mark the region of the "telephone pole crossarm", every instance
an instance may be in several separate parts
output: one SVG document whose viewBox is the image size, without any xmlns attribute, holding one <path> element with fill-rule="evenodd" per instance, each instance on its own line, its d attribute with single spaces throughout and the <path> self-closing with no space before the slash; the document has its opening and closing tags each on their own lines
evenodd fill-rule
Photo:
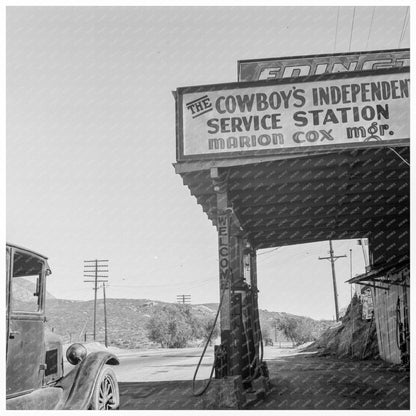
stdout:
<svg viewBox="0 0 416 416">
<path fill-rule="evenodd" d="M 331 259 L 334 259 L 334 261 L 339 258 L 348 257 L 345 255 L 340 255 L 340 256 L 324 257 L 320 257 L 317 259 L 322 260 L 326 259 L 331 261 Z"/>
<path fill-rule="evenodd" d="M 177 295 L 177 303 L 183 303 L 181 304 L 190 303 L 191 301 L 191 295 Z"/>
</svg>

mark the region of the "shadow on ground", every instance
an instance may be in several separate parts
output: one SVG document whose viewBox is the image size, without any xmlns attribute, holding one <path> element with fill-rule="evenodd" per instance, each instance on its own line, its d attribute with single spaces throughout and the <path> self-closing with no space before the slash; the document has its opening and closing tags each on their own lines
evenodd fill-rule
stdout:
<svg viewBox="0 0 416 416">
<path fill-rule="evenodd" d="M 309 353 L 300 353 L 293 355 L 279 357 L 267 361 L 272 385 L 272 389 L 265 399 L 251 406 L 250 409 L 275 410 L 408 410 L 410 405 L 409 372 L 401 371 L 399 367 L 388 364 L 382 361 L 364 361 L 342 360 L 330 357 L 322 357 Z M 196 397 L 192 396 L 192 381 L 166 381 L 162 382 L 132 382 L 120 383 L 121 410 L 188 410 L 208 409 L 204 396 Z M 196 388 L 198 389 L 203 385 L 201 380 Z"/>
</svg>

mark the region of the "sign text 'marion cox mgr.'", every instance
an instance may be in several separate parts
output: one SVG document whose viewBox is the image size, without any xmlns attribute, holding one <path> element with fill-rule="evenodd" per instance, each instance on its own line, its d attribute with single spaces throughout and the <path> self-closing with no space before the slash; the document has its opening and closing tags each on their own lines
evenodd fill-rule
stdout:
<svg viewBox="0 0 416 416">
<path fill-rule="evenodd" d="M 325 77 L 283 80 L 245 84 L 221 84 L 201 87 L 178 89 L 178 94 L 179 158 L 190 159 L 231 156 L 264 152 L 281 152 L 308 147 L 366 145 L 388 145 L 395 141 L 409 141 L 409 73 L 407 69 L 398 70 L 393 69 L 371 73 L 353 73 L 334 74 Z"/>
</svg>

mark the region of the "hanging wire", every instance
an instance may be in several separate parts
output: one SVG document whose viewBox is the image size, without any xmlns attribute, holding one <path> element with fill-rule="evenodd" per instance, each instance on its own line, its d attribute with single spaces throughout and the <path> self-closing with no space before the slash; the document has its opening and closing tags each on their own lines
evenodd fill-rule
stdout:
<svg viewBox="0 0 416 416">
<path fill-rule="evenodd" d="M 349 44 L 349 52 L 351 51 L 351 47 L 352 39 L 353 30 L 355 18 L 356 7 L 354 5 L 353 11 L 353 15 L 352 19 L 351 30 Z"/>
<path fill-rule="evenodd" d="M 388 149 L 389 149 L 395 153 L 401 160 L 409 166 L 410 166 L 410 163 L 406 160 L 395 150 L 391 147 L 388 147 Z"/>
<path fill-rule="evenodd" d="M 334 46 L 333 51 L 334 53 L 336 49 L 337 37 L 338 32 L 339 18 L 340 10 L 340 6 L 338 6 L 337 11 L 336 28 L 334 42 Z"/>
<path fill-rule="evenodd" d="M 122 287 L 131 288 L 135 287 L 140 288 L 149 288 L 158 287 L 177 286 L 186 285 L 194 283 L 202 283 L 212 281 L 212 279 L 205 279 L 203 280 L 196 280 L 179 282 L 175 282 L 162 284 L 150 285 L 133 285 L 135 284 L 127 285 L 121 285 L 113 284 L 110 286 L 115 287 Z"/>
<path fill-rule="evenodd" d="M 368 35 L 365 48 L 366 50 L 368 47 L 368 45 L 372 29 L 374 19 L 375 11 L 376 7 L 373 7 L 372 15 L 370 24 L 369 29 Z"/>
<path fill-rule="evenodd" d="M 281 247 L 277 247 L 275 248 L 265 252 L 260 253 L 256 256 L 259 256 L 267 254 L 275 251 L 279 249 Z"/>
<path fill-rule="evenodd" d="M 406 10 L 406 13 L 404 18 L 403 25 L 399 41 L 398 46 L 398 48 L 400 48 L 402 40 L 403 40 L 404 36 L 407 26 L 408 20 L 408 16 L 410 7 L 408 6 Z"/>
</svg>

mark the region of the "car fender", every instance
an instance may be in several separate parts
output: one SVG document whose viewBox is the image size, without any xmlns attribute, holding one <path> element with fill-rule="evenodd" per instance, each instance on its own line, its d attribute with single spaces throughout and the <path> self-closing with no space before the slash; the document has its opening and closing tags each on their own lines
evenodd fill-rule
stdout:
<svg viewBox="0 0 416 416">
<path fill-rule="evenodd" d="M 84 360 L 80 363 L 59 382 L 56 386 L 63 387 L 64 393 L 61 403 L 62 405 L 61 409 L 74 410 L 87 409 L 91 400 L 94 387 L 101 369 L 105 364 L 114 365 L 119 365 L 119 360 L 115 355 L 105 351 L 100 351 L 88 354 Z"/>
</svg>

